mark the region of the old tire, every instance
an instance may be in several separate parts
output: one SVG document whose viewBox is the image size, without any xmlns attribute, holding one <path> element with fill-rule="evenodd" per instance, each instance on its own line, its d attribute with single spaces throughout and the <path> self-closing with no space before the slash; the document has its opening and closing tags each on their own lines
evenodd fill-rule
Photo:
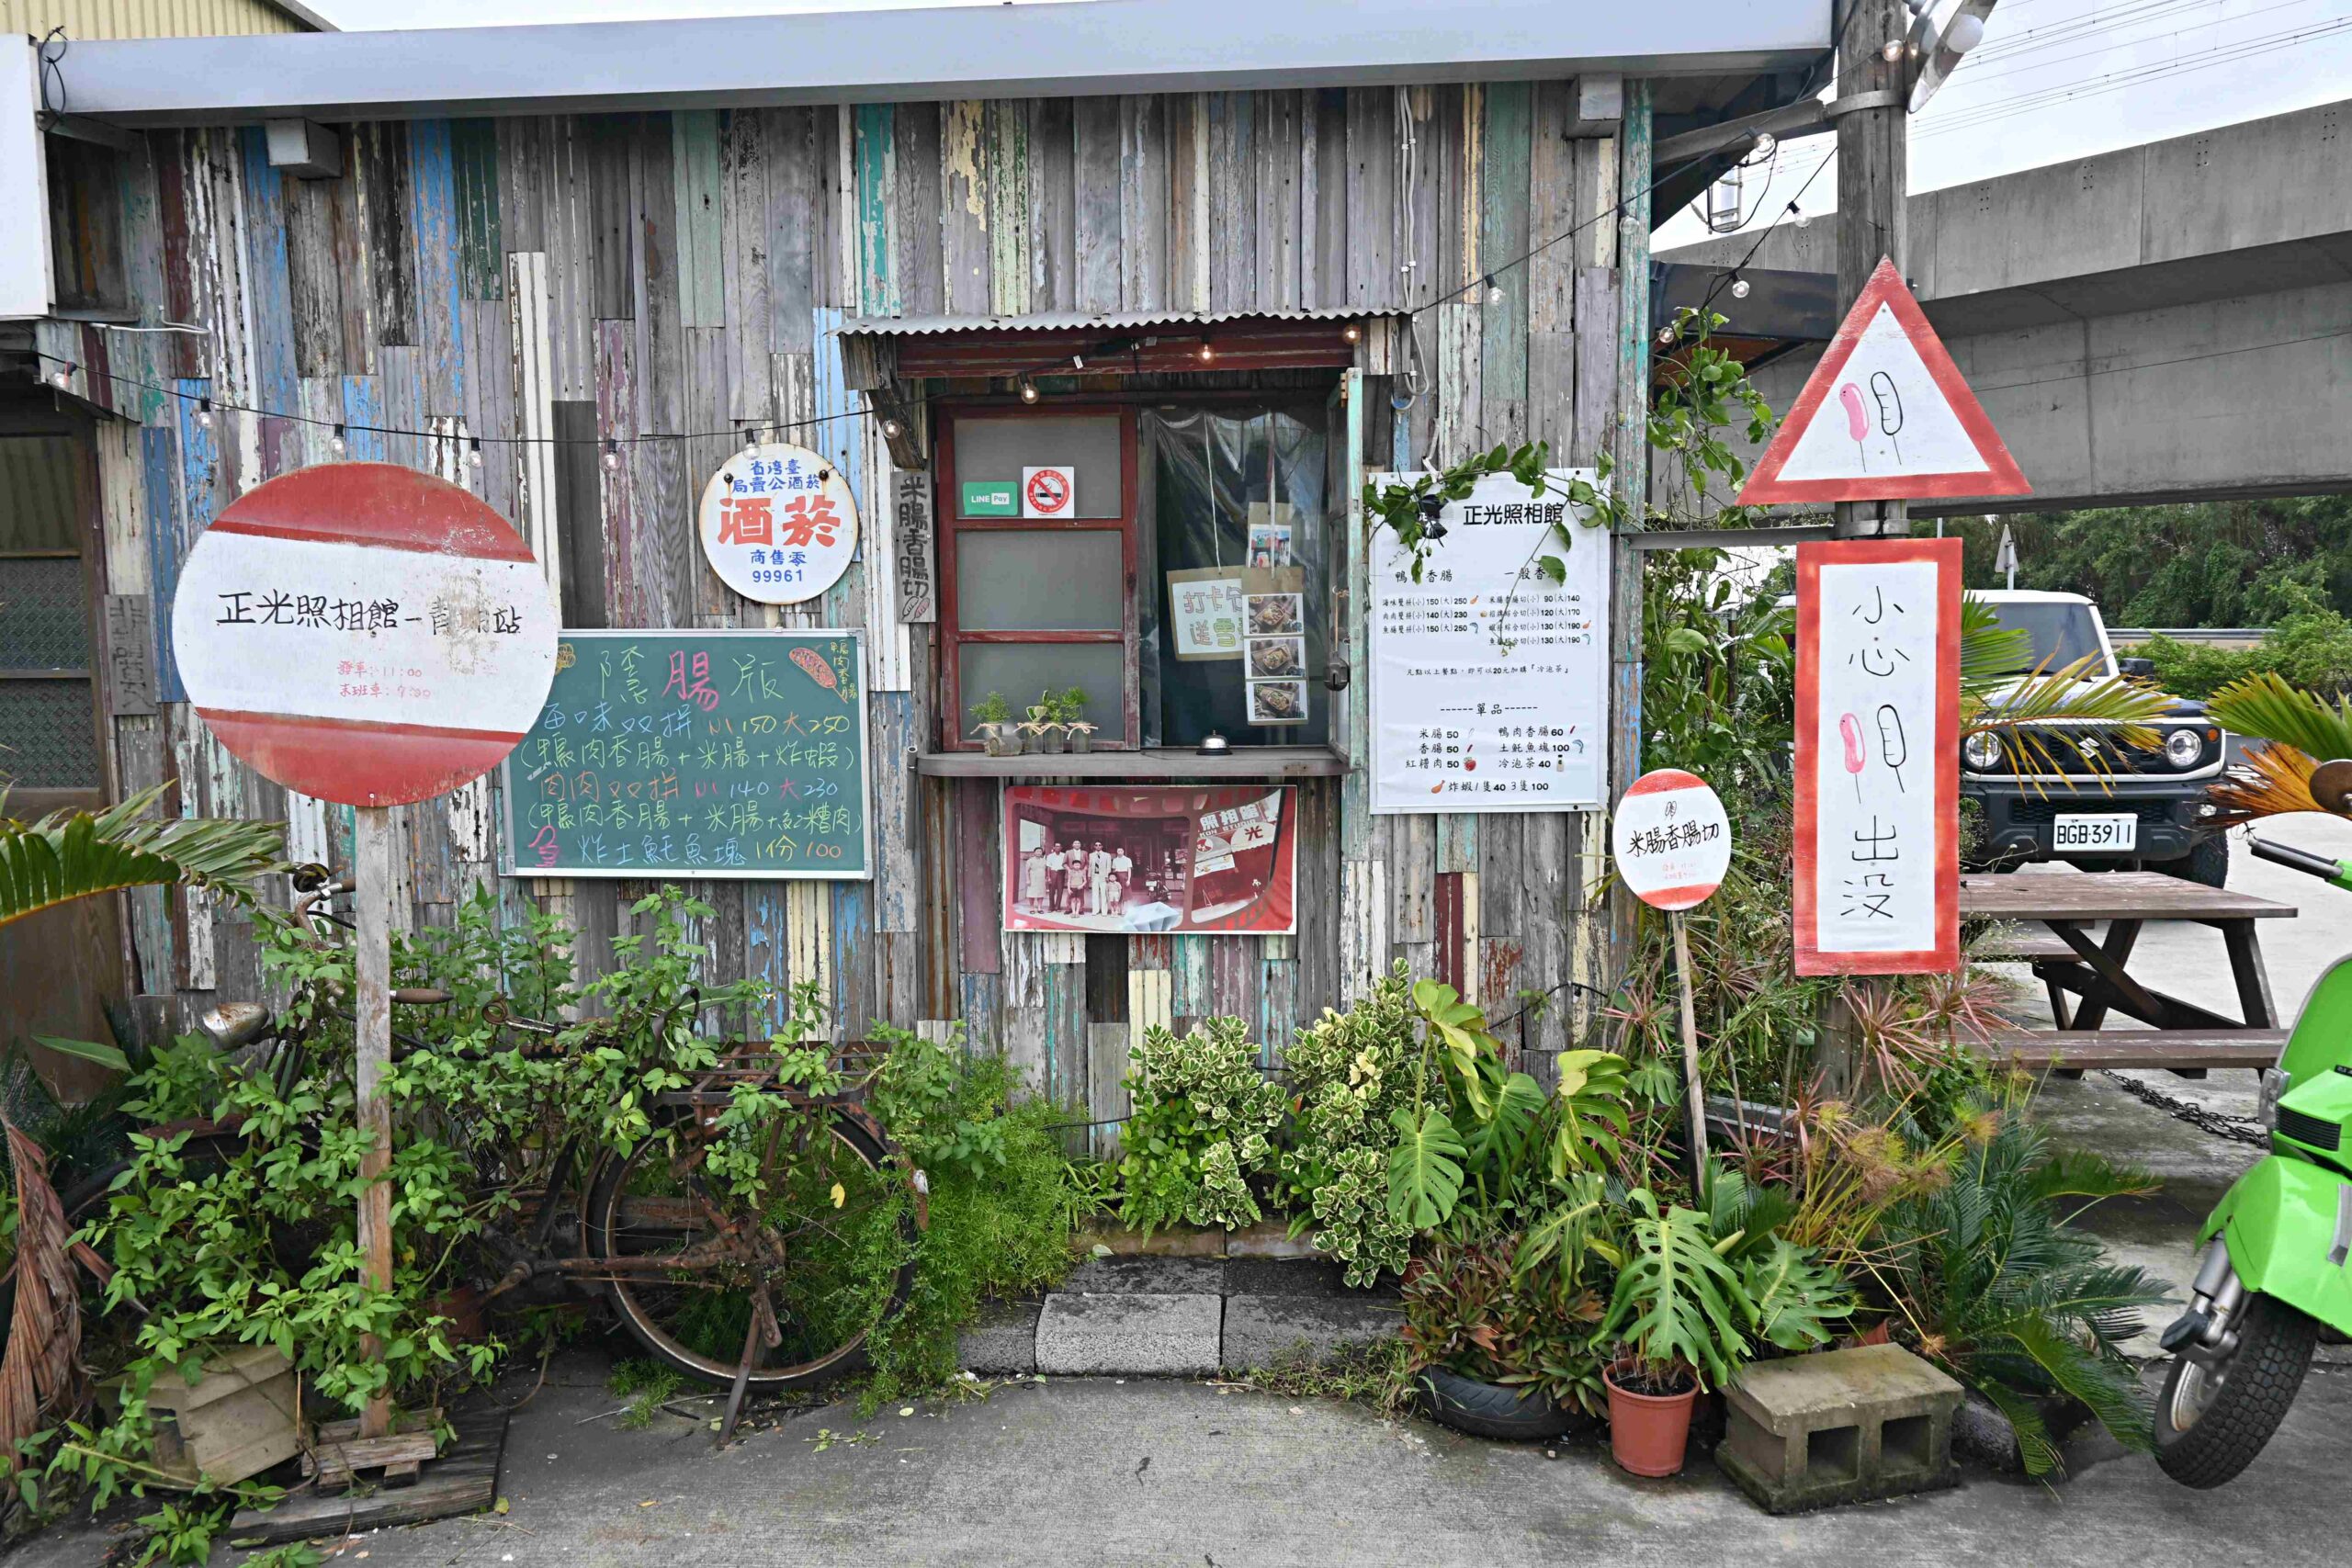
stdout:
<svg viewBox="0 0 2352 1568">
<path fill-rule="evenodd" d="M 2188 856 L 2165 864 L 2163 869 L 2170 874 L 2217 889 L 2225 886 L 2229 867 L 2229 852 L 2226 839 L 2217 833 L 2197 837 Z"/>
<path fill-rule="evenodd" d="M 2182 1484 L 2199 1489 L 2216 1488 L 2236 1477 L 2264 1448 L 2287 1414 L 2312 1361 L 2317 1325 L 2309 1316 L 2268 1296 L 2250 1295 L 2238 1326 L 2240 1344 L 2227 1359 L 2207 1364 L 2175 1356 L 2158 1400 L 2154 1425 L 2155 1458 L 2165 1473 Z"/>
<path fill-rule="evenodd" d="M 1544 1392 L 1484 1382 L 1435 1366 L 1425 1369 L 1417 1378 L 1428 1413 L 1441 1424 L 1468 1435 L 1506 1441 L 1536 1441 L 1558 1437 L 1589 1420 L 1573 1407 L 1563 1407 Z"/>
</svg>

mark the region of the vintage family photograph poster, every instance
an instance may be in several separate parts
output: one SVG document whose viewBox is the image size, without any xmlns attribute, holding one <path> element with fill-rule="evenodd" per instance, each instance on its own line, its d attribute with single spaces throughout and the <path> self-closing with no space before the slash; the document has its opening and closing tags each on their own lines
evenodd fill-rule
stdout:
<svg viewBox="0 0 2352 1568">
<path fill-rule="evenodd" d="M 1124 934 L 1200 933 L 1281 935 L 1295 933 L 1295 792 L 1292 787 L 1125 786 L 1112 788 L 1013 786 L 1004 791 L 1004 929 L 1013 931 L 1069 931 Z"/>
</svg>

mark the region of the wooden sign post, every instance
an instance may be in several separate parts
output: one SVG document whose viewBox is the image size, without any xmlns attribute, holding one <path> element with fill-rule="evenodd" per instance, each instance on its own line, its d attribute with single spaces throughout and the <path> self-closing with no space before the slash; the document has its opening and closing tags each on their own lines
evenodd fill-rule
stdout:
<svg viewBox="0 0 2352 1568">
<path fill-rule="evenodd" d="M 198 539 L 185 562 L 173 610 L 174 649 L 191 704 L 225 747 L 262 774 L 293 790 L 355 807 L 356 1121 L 370 1136 L 356 1230 L 369 1287 L 389 1291 L 393 1277 L 390 1204 L 390 1119 L 381 1084 L 390 1059 L 391 807 L 442 795 L 494 767 L 523 737 L 546 698 L 554 671 L 559 619 L 551 590 L 522 537 L 487 504 L 447 481 L 394 465 L 365 463 L 315 467 L 267 481 L 229 505 Z M 389 1428 L 390 1401 L 379 1395 L 362 1418 L 361 1436 L 380 1436 Z"/>
<path fill-rule="evenodd" d="M 1611 826 L 1612 852 L 1622 881 L 1635 897 L 1668 914 L 1679 987 L 1679 1017 L 1694 1198 L 1702 1194 L 1706 1152 L 1705 1107 L 1697 1042 L 1693 987 L 1684 914 L 1715 892 L 1727 870 L 1731 839 L 1727 818 L 1719 797 L 1702 778 L 1680 769 L 1661 769 L 1640 775 L 1619 802 Z"/>
</svg>

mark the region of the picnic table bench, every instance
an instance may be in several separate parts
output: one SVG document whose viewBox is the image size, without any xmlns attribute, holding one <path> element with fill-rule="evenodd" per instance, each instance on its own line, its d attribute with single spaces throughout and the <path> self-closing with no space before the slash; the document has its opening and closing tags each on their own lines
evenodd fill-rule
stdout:
<svg viewBox="0 0 2352 1568">
<path fill-rule="evenodd" d="M 1996 938 L 1980 956 L 2027 961 L 2049 998 L 2056 1029 L 2006 1028 L 1991 1032 L 1981 1046 L 1986 1053 L 2032 1070 L 2118 1066 L 2165 1068 L 2185 1077 L 2202 1077 L 2210 1067 L 2268 1068 L 2285 1044 L 2259 950 L 2256 921 L 2296 916 L 2297 907 L 2150 872 L 1973 874 L 1962 877 L 1958 910 L 1963 922 L 2014 921 L 2029 929 Z M 2128 974 L 2126 965 L 2146 921 L 2202 923 L 2222 932 L 2242 1016 L 2234 1019 L 2155 988 Z M 2145 1027 L 2106 1027 L 2111 1014 Z M 2088 929 L 2104 921 L 2103 936 Z"/>
</svg>

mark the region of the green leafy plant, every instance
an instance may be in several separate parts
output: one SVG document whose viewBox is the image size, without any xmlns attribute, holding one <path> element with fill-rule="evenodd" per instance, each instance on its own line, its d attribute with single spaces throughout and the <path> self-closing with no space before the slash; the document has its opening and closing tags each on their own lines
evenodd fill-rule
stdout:
<svg viewBox="0 0 2352 1568">
<path fill-rule="evenodd" d="M 1212 1017 L 1181 1038 L 1158 1025 L 1148 1030 L 1133 1053 L 1126 1082 L 1134 1109 L 1124 1131 L 1122 1222 L 1145 1233 L 1174 1224 L 1239 1228 L 1258 1221 L 1263 1213 L 1248 1183 L 1273 1165 L 1272 1135 L 1283 1117 L 1282 1090 L 1259 1070 L 1260 1052 L 1240 1019 Z"/>
<path fill-rule="evenodd" d="M 1600 1296 L 1566 1272 L 1525 1262 L 1523 1237 L 1507 1231 L 1465 1237 L 1434 1235 L 1402 1286 L 1404 1325 L 1401 1332 L 1414 1372 L 1435 1365 L 1480 1382 L 1542 1391 L 1559 1402 L 1598 1411 L 1600 1404 L 1600 1363 L 1591 1348 L 1592 1328 L 1601 1313 Z"/>
<path fill-rule="evenodd" d="M 1622 1242 L 1596 1241 L 1593 1247 L 1617 1269 L 1616 1283 L 1594 1343 L 1612 1352 L 1622 1366 L 1619 1382 L 1636 1380 L 1661 1393 L 1694 1377 L 1702 1388 L 1724 1383 L 1751 1353 L 1747 1334 L 1758 1315 L 1738 1271 L 1723 1255 L 1735 1242 L 1716 1240 L 1705 1213 L 1678 1205 L 1662 1208 L 1647 1189 L 1635 1189 L 1625 1197 L 1629 1213 Z"/>
<path fill-rule="evenodd" d="M 616 1362 L 606 1382 L 610 1393 L 631 1403 L 620 1413 L 619 1423 L 623 1427 L 639 1429 L 650 1427 L 669 1401 L 675 1397 L 683 1384 L 683 1378 L 673 1367 L 648 1359 L 636 1359 Z"/>
<path fill-rule="evenodd" d="M 977 725 L 994 725 L 1011 722 L 1012 717 L 1012 711 L 1001 692 L 991 691 L 970 707 L 971 716 Z"/>
<path fill-rule="evenodd" d="M 29 823 L 0 817 L 0 926 L 74 899 L 140 886 L 175 884 L 212 890 L 235 902 L 250 901 L 253 882 L 282 865 L 283 826 L 276 823 L 150 816 L 172 786 L 164 784 L 139 793 L 103 811 L 57 811 Z"/>
<path fill-rule="evenodd" d="M 2102 1199 L 2153 1190 L 2149 1178 L 2082 1153 L 2060 1155 L 2014 1105 L 1978 1108 L 1942 1181 L 1890 1204 L 1864 1264 L 1894 1305 L 1897 1334 L 1994 1404 L 2012 1424 L 2028 1472 L 2041 1475 L 2060 1468 L 2060 1458 L 2040 1404 L 2053 1397 L 2079 1402 L 2127 1447 L 2145 1451 L 2151 1443 L 2149 1409 L 2135 1370 L 2120 1347 L 2141 1330 L 2140 1310 L 2166 1300 L 2165 1287 L 2140 1269 L 2109 1261 L 2097 1236 L 2070 1224 L 2061 1205 L 2076 1212 Z"/>
</svg>

